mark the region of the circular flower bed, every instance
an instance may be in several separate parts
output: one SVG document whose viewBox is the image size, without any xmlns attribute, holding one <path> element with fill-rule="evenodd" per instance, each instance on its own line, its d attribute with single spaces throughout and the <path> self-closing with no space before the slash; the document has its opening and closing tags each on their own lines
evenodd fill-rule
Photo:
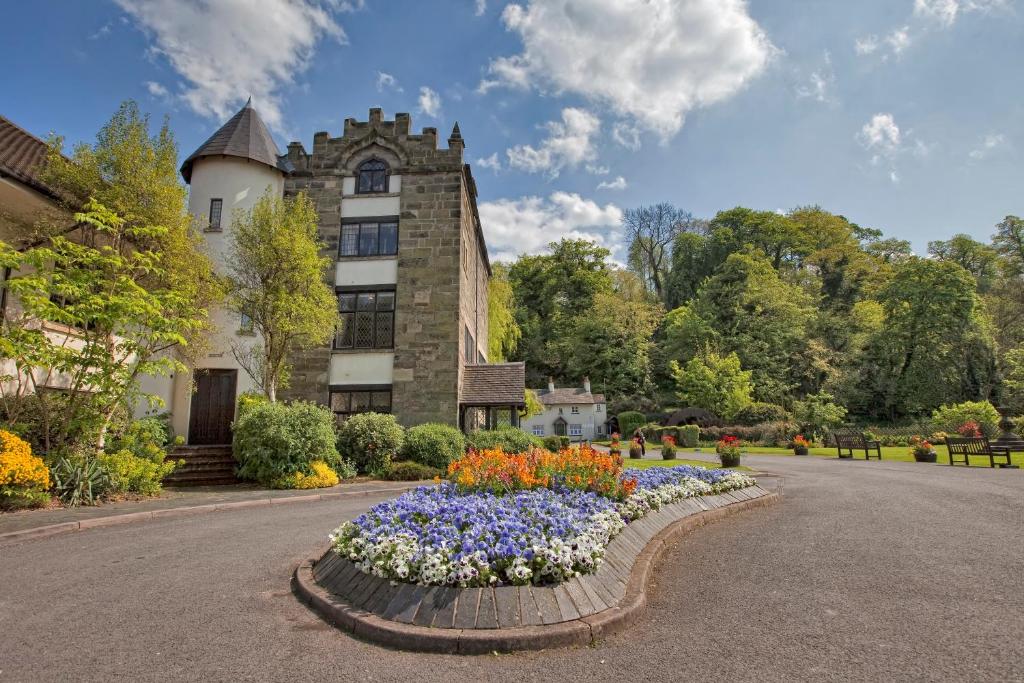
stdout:
<svg viewBox="0 0 1024 683">
<path fill-rule="evenodd" d="M 755 480 L 739 473 L 688 466 L 617 471 L 614 477 L 622 484 L 609 486 L 603 461 L 593 490 L 574 474 L 568 479 L 548 471 L 547 486 L 524 487 L 524 483 L 534 484 L 536 478 L 521 469 L 531 464 L 517 459 L 518 481 L 505 492 L 493 485 L 501 476 L 485 477 L 485 490 L 471 490 L 466 483 L 470 479 L 464 466 L 453 467 L 456 481 L 418 488 L 397 498 L 377 505 L 353 521 L 342 524 L 330 536 L 334 551 L 355 563 L 363 572 L 399 581 L 424 585 L 484 586 L 502 583 L 520 585 L 557 583 L 599 568 L 608 542 L 629 523 L 669 503 L 692 496 L 713 494 L 753 485 Z M 552 458 L 538 455 L 535 460 L 546 468 L 552 468 Z M 592 455 L 584 453 L 583 460 L 592 460 Z M 490 458 L 487 467 L 492 467 L 496 458 Z"/>
</svg>

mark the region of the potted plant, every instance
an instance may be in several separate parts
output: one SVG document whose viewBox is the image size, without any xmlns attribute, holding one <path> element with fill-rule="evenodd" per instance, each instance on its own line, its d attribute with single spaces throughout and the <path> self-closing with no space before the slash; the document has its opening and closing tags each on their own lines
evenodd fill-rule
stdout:
<svg viewBox="0 0 1024 683">
<path fill-rule="evenodd" d="M 734 467 L 739 466 L 741 454 L 740 451 L 740 443 L 738 437 L 726 435 L 716 443 L 716 449 L 723 467 Z"/>
<path fill-rule="evenodd" d="M 676 441 L 671 435 L 663 435 L 661 442 L 662 446 L 661 449 L 663 460 L 671 460 L 675 458 L 676 452 Z"/>
<path fill-rule="evenodd" d="M 937 453 L 933 445 L 928 441 L 919 436 L 911 437 L 910 443 L 911 445 L 911 453 L 914 457 L 916 462 L 936 463 L 937 459 Z"/>
<path fill-rule="evenodd" d="M 979 438 L 983 436 L 979 423 L 973 420 L 969 420 L 957 428 L 957 432 L 964 438 Z"/>
<path fill-rule="evenodd" d="M 611 455 L 621 456 L 620 434 L 616 432 L 611 434 L 609 451 Z"/>
<path fill-rule="evenodd" d="M 633 439 L 630 446 L 629 451 L 629 457 L 632 459 L 641 459 L 643 452 L 642 448 L 638 440 Z"/>
<path fill-rule="evenodd" d="M 792 447 L 795 455 L 802 456 L 808 455 L 810 443 L 806 438 L 798 434 L 792 439 Z"/>
</svg>

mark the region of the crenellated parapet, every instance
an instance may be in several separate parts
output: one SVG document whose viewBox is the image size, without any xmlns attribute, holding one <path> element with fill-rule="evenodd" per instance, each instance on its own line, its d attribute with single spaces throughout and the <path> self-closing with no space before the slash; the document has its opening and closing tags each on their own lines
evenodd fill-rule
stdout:
<svg viewBox="0 0 1024 683">
<path fill-rule="evenodd" d="M 312 151 L 308 152 L 300 141 L 289 142 L 287 158 L 295 168 L 294 175 L 352 175 L 359 164 L 367 158 L 377 157 L 386 161 L 394 173 L 431 173 L 462 170 L 465 145 L 457 124 L 448 140 L 448 148 L 438 148 L 438 133 L 436 127 L 424 127 L 419 134 L 411 133 L 412 123 L 409 113 L 396 113 L 394 120 L 385 120 L 381 108 L 370 108 L 367 121 L 359 121 L 353 118 L 345 118 L 341 137 L 332 137 L 325 131 L 314 134 Z"/>
</svg>

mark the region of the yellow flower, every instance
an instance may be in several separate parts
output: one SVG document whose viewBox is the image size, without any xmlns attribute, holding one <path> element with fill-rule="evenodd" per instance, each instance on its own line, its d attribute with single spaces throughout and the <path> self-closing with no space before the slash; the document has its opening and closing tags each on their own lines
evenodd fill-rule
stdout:
<svg viewBox="0 0 1024 683">
<path fill-rule="evenodd" d="M 46 490 L 50 486 L 49 470 L 41 458 L 32 455 L 31 448 L 27 442 L 8 431 L 0 430 L 0 485 L 31 489 Z"/>
</svg>

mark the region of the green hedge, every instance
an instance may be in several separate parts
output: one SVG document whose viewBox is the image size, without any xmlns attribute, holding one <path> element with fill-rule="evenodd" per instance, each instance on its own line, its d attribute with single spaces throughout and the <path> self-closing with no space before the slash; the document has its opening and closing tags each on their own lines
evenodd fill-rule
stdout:
<svg viewBox="0 0 1024 683">
<path fill-rule="evenodd" d="M 338 428 L 337 444 L 339 453 L 353 462 L 360 472 L 378 475 L 387 474 L 391 463 L 402 449 L 405 436 L 404 431 L 393 415 L 369 412 L 353 415 Z"/>
<path fill-rule="evenodd" d="M 233 454 L 240 465 L 238 472 L 240 477 L 268 485 L 282 477 L 299 472 L 306 475 L 313 474 L 311 463 L 319 459 L 336 469 L 341 463 L 335 444 L 334 417 L 326 407 L 311 403 L 297 401 L 289 404 L 278 402 L 252 405 L 241 414 L 233 425 Z"/>
<path fill-rule="evenodd" d="M 683 425 L 678 428 L 679 437 L 676 442 L 683 447 L 692 448 L 699 446 L 700 432 L 700 427 L 697 425 Z"/>
<path fill-rule="evenodd" d="M 531 435 L 516 427 L 504 427 L 493 430 L 477 430 L 471 433 L 467 440 L 470 447 L 479 450 L 500 448 L 507 454 L 522 453 L 542 444 L 540 439 Z"/>
<path fill-rule="evenodd" d="M 644 426 L 647 422 L 646 416 L 642 413 L 637 411 L 626 411 L 618 414 L 618 420 L 619 432 L 622 438 L 627 439 L 631 439 L 636 429 Z"/>
<path fill-rule="evenodd" d="M 399 462 L 391 463 L 388 470 L 380 476 L 385 479 L 393 481 L 417 481 L 430 480 L 443 475 L 442 471 L 440 470 L 418 462 L 408 461 L 401 461 Z"/>
<path fill-rule="evenodd" d="M 450 462 L 462 456 L 466 449 L 466 439 L 460 430 L 447 424 L 435 423 L 428 423 L 411 428 L 406 432 L 401 454 L 404 459 L 442 470 L 446 471 Z"/>
</svg>

